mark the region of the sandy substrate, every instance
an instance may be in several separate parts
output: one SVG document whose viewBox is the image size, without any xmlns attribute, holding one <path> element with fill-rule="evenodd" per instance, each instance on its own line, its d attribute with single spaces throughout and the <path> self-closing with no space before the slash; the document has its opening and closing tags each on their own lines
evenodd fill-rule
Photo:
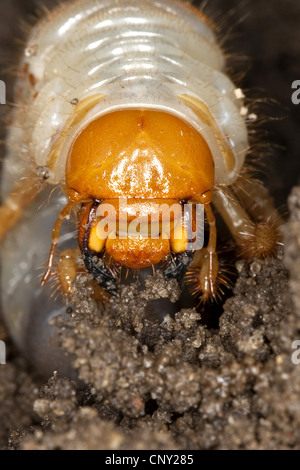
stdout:
<svg viewBox="0 0 300 470">
<path fill-rule="evenodd" d="M 220 320 L 209 329 L 202 324 L 200 314 L 193 308 L 180 309 L 177 299 L 180 293 L 177 283 L 164 281 L 159 276 L 148 280 L 141 292 L 136 284 L 123 287 L 119 297 L 113 299 L 106 308 L 99 308 L 89 297 L 84 276 L 77 279 L 72 309 L 68 309 L 68 314 L 55 320 L 60 329 L 60 343 L 81 379 L 79 385 L 67 377 L 61 377 L 54 373 L 50 379 L 41 379 L 10 343 L 0 322 L 0 339 L 5 339 L 8 345 L 7 365 L 0 367 L 0 449 L 291 449 L 300 449 L 300 366 L 292 363 L 292 343 L 300 338 L 300 187 L 294 187 L 289 199 L 290 218 L 285 228 L 285 252 L 276 259 L 246 263 L 240 260 L 236 265 L 238 277 L 231 297 L 225 302 Z M 286 2 L 282 12 L 282 2 L 273 0 L 259 9 L 253 1 L 249 7 L 250 18 L 239 27 L 239 49 L 256 58 L 246 79 L 246 88 L 258 86 L 268 89 L 267 93 L 290 107 L 290 82 L 300 77 L 296 60 L 299 54 L 294 26 L 299 18 L 297 2 Z M 299 144 L 296 131 L 299 127 L 299 110 L 292 106 L 288 121 L 271 123 L 267 129 L 277 134 L 285 149 L 274 149 L 274 170 L 280 177 L 272 179 L 270 187 L 278 203 L 283 205 L 292 185 L 297 183 L 299 172 Z M 5 56 L 12 54 L 11 38 L 16 32 L 15 15 L 24 16 L 32 11 L 32 2 L 4 1 L 0 39 Z M 166 310 L 166 304 L 173 315 L 161 319 L 156 314 L 159 309 Z M 227 11 L 217 0 L 209 2 L 211 8 L 220 8 L 220 16 Z"/>
<path fill-rule="evenodd" d="M 119 298 L 112 300 L 110 307 L 100 313 L 87 295 L 82 276 L 78 281 L 75 303 L 76 307 L 67 318 L 58 317 L 55 322 L 60 328 L 62 345 L 77 370 L 82 383 L 79 387 L 69 379 L 55 375 L 40 388 L 24 362 L 16 357 L 9 360 L 6 366 L 0 369 L 1 397 L 0 406 L 2 447 L 7 445 L 6 438 L 11 431 L 9 444 L 11 448 L 34 449 L 240 449 L 259 449 L 300 448 L 299 367 L 291 362 L 292 342 L 299 337 L 300 310 L 293 310 L 291 288 L 295 302 L 299 302 L 299 275 L 295 259 L 295 248 L 299 254 L 300 204 L 300 188 L 296 188 L 290 199 L 292 214 L 286 230 L 288 235 L 285 262 L 291 273 L 290 285 L 282 259 L 252 262 L 249 266 L 241 260 L 237 264 L 239 275 L 233 296 L 226 301 L 218 330 L 207 329 L 199 323 L 200 317 L 194 309 L 186 309 L 176 314 L 174 320 L 168 315 L 161 324 L 144 316 L 146 301 L 161 298 L 177 299 L 175 287 L 159 278 L 150 279 L 145 289 L 139 293 L 135 284 L 123 288 Z"/>
</svg>

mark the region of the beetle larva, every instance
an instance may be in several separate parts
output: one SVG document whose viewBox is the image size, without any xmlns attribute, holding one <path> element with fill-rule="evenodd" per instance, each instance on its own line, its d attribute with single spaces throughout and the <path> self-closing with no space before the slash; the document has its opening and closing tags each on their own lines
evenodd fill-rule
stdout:
<svg viewBox="0 0 300 470">
<path fill-rule="evenodd" d="M 183 210 L 184 204 L 202 204 L 209 227 L 208 243 L 194 256 L 192 276 L 204 301 L 218 294 L 219 270 L 216 243 L 217 236 L 213 206 L 219 211 L 239 245 L 251 256 L 274 253 L 277 241 L 274 229 L 267 221 L 256 223 L 251 222 L 253 200 L 258 207 L 264 191 L 256 184 L 246 186 L 245 194 L 236 195 L 235 185 L 244 162 L 248 144 L 242 94 L 224 73 L 224 57 L 210 23 L 204 15 L 185 3 L 177 0 L 139 2 L 135 0 L 77 0 L 61 6 L 34 27 L 25 48 L 16 89 L 17 106 L 8 140 L 9 153 L 4 169 L 4 194 L 7 198 L 0 210 L 2 235 L 12 228 L 4 243 L 2 283 L 4 294 L 4 306 L 9 326 L 21 347 L 28 346 L 28 332 L 38 321 L 29 322 L 41 304 L 45 305 L 43 322 L 62 307 L 61 302 L 51 299 L 48 286 L 40 287 L 36 268 L 43 264 L 50 240 L 49 235 L 53 225 L 51 253 L 43 280 L 44 285 L 53 271 L 55 249 L 60 240 L 62 248 L 71 248 L 73 234 L 60 235 L 62 222 L 75 208 L 79 226 L 79 246 L 86 268 L 94 277 L 99 285 L 112 295 L 117 291 L 117 278 L 111 265 L 139 269 L 159 264 L 167 277 L 182 278 L 194 254 L 187 231 Z M 161 203 L 171 210 L 175 203 L 179 208 L 179 213 L 170 219 L 170 233 L 166 235 L 162 228 Z M 103 208 L 109 204 L 115 211 L 115 228 L 102 231 Z M 61 282 L 68 294 L 71 288 L 70 279 L 76 270 L 75 261 L 71 267 L 60 270 Z M 133 213 L 141 221 L 138 234 L 127 229 Z M 149 231 L 149 216 L 156 216 L 157 226 L 154 238 Z M 267 202 L 262 209 L 266 218 L 274 209 Z M 62 189 L 63 196 L 50 195 L 57 185 Z M 118 205 L 121 199 L 127 199 L 122 211 Z M 247 213 L 240 202 L 248 203 Z M 35 340 L 33 348 L 40 349 Z"/>
</svg>

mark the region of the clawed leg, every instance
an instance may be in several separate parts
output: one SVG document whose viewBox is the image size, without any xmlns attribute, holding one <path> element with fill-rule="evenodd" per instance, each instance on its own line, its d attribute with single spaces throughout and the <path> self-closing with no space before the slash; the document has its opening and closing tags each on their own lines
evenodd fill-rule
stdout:
<svg viewBox="0 0 300 470">
<path fill-rule="evenodd" d="M 197 260 L 194 260 L 192 268 L 188 271 L 187 276 L 188 281 L 194 285 L 193 293 L 197 294 L 201 293 L 201 299 L 205 302 L 211 298 L 216 299 L 218 294 L 219 274 L 219 268 L 218 257 L 216 252 L 217 234 L 215 217 L 209 203 L 204 205 L 206 217 L 209 227 L 209 238 L 207 246 L 198 252 Z"/>
<path fill-rule="evenodd" d="M 274 220 L 277 225 L 280 225 L 282 222 L 281 218 L 276 209 L 268 191 L 262 184 L 260 181 L 256 181 L 243 176 L 238 178 L 233 188 L 235 194 L 247 209 L 247 213 L 255 218 L 255 220 L 266 220 L 264 221 Z"/>
<path fill-rule="evenodd" d="M 55 276 L 57 280 L 58 284 L 57 288 L 61 290 L 67 297 L 71 297 L 73 290 L 73 283 L 77 275 L 81 273 L 86 274 L 87 273 L 85 267 L 84 262 L 82 258 L 81 252 L 79 248 L 69 249 L 65 250 L 60 253 L 58 262 L 55 268 Z M 109 298 L 109 294 L 102 289 L 94 280 L 91 280 L 90 283 L 92 290 L 92 296 L 95 300 L 102 301 L 107 301 Z"/>
<path fill-rule="evenodd" d="M 63 292 L 69 296 L 72 294 L 72 285 L 75 278 L 78 272 L 82 270 L 77 261 L 79 256 L 80 256 L 80 252 L 79 247 L 75 249 L 68 249 L 61 252 L 59 258 L 57 265 L 57 278 L 59 282 L 59 286 L 60 286 Z"/>
<path fill-rule="evenodd" d="M 228 227 L 241 251 L 242 256 L 249 259 L 257 257 L 264 258 L 276 254 L 281 238 L 279 228 L 281 220 L 279 215 L 275 208 L 269 195 L 260 183 L 241 180 L 241 185 L 236 186 L 235 192 L 229 187 L 217 189 L 214 193 L 212 202 Z M 209 239 L 207 247 L 196 253 L 191 267 L 187 274 L 187 280 L 194 285 L 193 293 L 201 296 L 202 302 L 211 299 L 216 299 L 221 291 L 221 284 L 228 284 L 226 277 L 220 270 L 216 249 L 216 242 L 217 238 L 214 214 L 209 204 L 204 204 L 206 217 L 209 227 Z M 252 217 L 258 221 L 253 222 Z M 247 207 L 247 212 L 242 206 Z"/>
<path fill-rule="evenodd" d="M 217 190 L 214 195 L 213 202 L 232 234 L 241 251 L 241 255 L 246 258 L 264 258 L 276 254 L 281 238 L 279 228 L 280 218 L 271 201 L 270 198 L 259 184 L 253 182 L 250 192 L 245 192 L 239 191 L 239 200 L 229 187 Z M 249 213 L 259 221 L 253 223 Z M 247 207 L 247 213 L 244 209 L 240 201 L 244 202 Z"/>
<path fill-rule="evenodd" d="M 16 223 L 24 210 L 37 196 L 44 186 L 40 179 L 33 175 L 29 175 L 23 178 L 19 181 L 0 207 L 0 241 L 4 236 Z"/>
<path fill-rule="evenodd" d="M 63 220 L 70 217 L 70 213 L 76 202 L 70 200 L 67 205 L 61 210 L 57 219 L 54 225 L 52 233 L 52 242 L 50 251 L 47 264 L 47 268 L 41 282 L 42 286 L 48 281 L 51 275 L 53 267 L 54 261 L 54 257 L 57 246 L 59 239 L 60 232 Z"/>
</svg>

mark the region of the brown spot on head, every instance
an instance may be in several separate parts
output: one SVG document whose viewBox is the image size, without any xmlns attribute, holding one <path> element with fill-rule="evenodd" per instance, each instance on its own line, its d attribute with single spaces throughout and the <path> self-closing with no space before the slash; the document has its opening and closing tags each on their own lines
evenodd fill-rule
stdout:
<svg viewBox="0 0 300 470">
<path fill-rule="evenodd" d="M 28 78 L 29 78 L 30 85 L 33 87 L 36 85 L 36 78 L 33 74 L 29 74 Z"/>
</svg>

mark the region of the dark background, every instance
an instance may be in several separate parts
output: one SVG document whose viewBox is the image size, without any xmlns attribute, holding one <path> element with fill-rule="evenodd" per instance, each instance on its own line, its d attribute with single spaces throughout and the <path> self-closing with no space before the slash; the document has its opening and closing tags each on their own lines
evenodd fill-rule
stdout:
<svg viewBox="0 0 300 470">
<path fill-rule="evenodd" d="M 293 105 L 291 101 L 291 85 L 294 80 L 300 79 L 300 4 L 299 0 L 253 0 L 249 1 L 233 0 L 207 0 L 204 11 L 213 19 L 223 32 L 219 38 L 229 37 L 224 47 L 229 56 L 230 69 L 235 71 L 233 77 L 245 73 L 243 81 L 238 84 L 248 91 L 248 95 L 262 100 L 262 104 L 256 108 L 260 117 L 268 118 L 259 131 L 259 139 L 263 141 L 268 154 L 266 162 L 265 180 L 275 198 L 278 205 L 284 205 L 291 187 L 299 182 L 300 168 L 300 141 L 298 135 L 300 127 L 300 106 Z M 37 11 L 37 5 L 50 7 L 58 2 L 51 0 L 36 1 L 32 0 L 0 0 L 0 79 L 6 80 L 8 101 L 12 98 L 13 77 L 6 74 L 6 68 L 18 63 L 19 39 L 23 37 L 21 24 L 25 22 L 33 23 L 32 15 Z M 6 117 L 9 106 L 0 106 L 0 115 Z M 4 136 L 5 128 L 1 125 L 1 137 Z M 201 2 L 193 2 L 197 5 Z"/>
</svg>

